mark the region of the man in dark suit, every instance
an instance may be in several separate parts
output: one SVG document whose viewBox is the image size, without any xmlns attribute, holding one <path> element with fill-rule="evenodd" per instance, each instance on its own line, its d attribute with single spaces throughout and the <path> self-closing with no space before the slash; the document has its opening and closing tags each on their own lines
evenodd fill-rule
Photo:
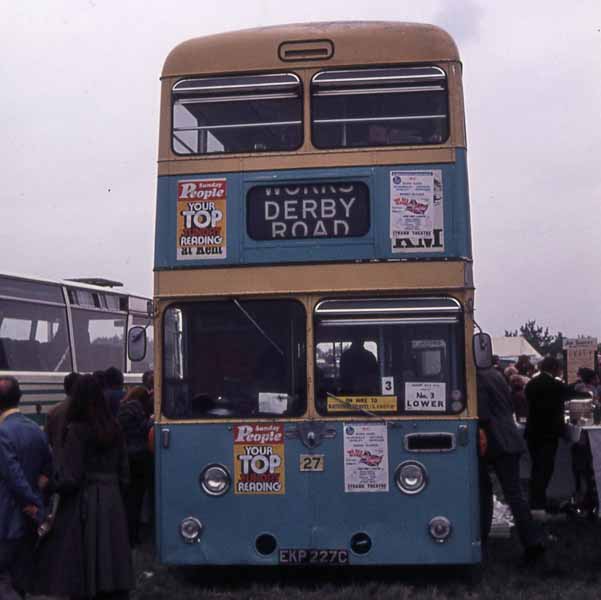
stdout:
<svg viewBox="0 0 601 600">
<path fill-rule="evenodd" d="M 486 542 L 492 519 L 492 486 L 489 473 L 489 466 L 494 469 L 502 489 L 504 497 L 512 512 L 520 540 L 525 550 L 525 561 L 534 560 L 544 552 L 543 533 L 539 525 L 533 521 L 528 504 L 522 493 L 519 474 L 519 464 L 520 456 L 526 449 L 524 441 L 514 421 L 510 389 L 503 375 L 493 367 L 491 368 L 479 371 L 477 375 L 479 424 L 486 434 L 487 448 L 481 464 L 480 473 L 482 524 L 482 541 Z"/>
<path fill-rule="evenodd" d="M 11 377 L 0 377 L 0 599 L 5 600 L 16 600 L 20 597 L 14 589 L 13 578 L 17 570 L 21 569 L 21 561 L 31 553 L 31 548 L 26 548 L 35 530 L 36 522 L 41 522 L 43 518 L 43 505 L 39 490 L 50 477 L 52 469 L 52 459 L 45 435 L 35 423 L 22 415 L 18 409 L 21 394 L 17 380 Z"/>
<path fill-rule="evenodd" d="M 559 439 L 565 429 L 565 421 L 564 404 L 567 393 L 567 386 L 557 379 L 561 371 L 561 364 L 557 359 L 547 356 L 540 364 L 540 374 L 529 381 L 525 388 L 525 394 L 529 408 L 529 412 L 525 434 L 532 463 L 530 483 L 530 505 L 532 509 L 543 510 L 547 508 L 546 490 L 553 474 L 555 460 Z"/>
</svg>

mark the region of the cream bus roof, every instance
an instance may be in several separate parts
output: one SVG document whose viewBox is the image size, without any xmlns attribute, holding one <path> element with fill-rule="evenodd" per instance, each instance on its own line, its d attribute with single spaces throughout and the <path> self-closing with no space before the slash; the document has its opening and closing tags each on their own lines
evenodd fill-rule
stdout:
<svg viewBox="0 0 601 600">
<path fill-rule="evenodd" d="M 455 61 L 459 60 L 458 50 L 450 35 L 436 26 L 425 24 L 393 22 L 328 22 L 322 23 L 292 24 L 230 32 L 192 39 L 182 43 L 173 49 L 165 61 L 162 76 L 167 77 L 289 68 L 317 65 L 338 66 L 361 64 L 409 63 Z M 308 44 L 317 41 L 332 42 L 334 55 L 328 59 L 306 60 L 281 60 L 279 54 L 281 45 L 288 42 L 304 42 Z"/>
</svg>

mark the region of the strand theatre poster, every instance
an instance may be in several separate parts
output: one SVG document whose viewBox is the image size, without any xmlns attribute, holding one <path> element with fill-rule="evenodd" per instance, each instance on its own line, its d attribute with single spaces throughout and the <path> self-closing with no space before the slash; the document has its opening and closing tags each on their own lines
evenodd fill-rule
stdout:
<svg viewBox="0 0 601 600">
<path fill-rule="evenodd" d="M 179 181 L 177 189 L 177 260 L 225 259 L 227 255 L 226 226 L 226 212 L 227 184 L 226 179 L 197 179 Z"/>
<path fill-rule="evenodd" d="M 386 423 L 366 423 L 355 422 L 343 424 L 344 440 L 344 474 L 345 492 L 387 492 L 389 488 L 388 447 L 387 427 Z"/>
<path fill-rule="evenodd" d="M 403 254 L 444 251 L 444 222 L 442 170 L 426 170 L 422 171 L 390 171 L 390 236 L 393 253 Z"/>
</svg>

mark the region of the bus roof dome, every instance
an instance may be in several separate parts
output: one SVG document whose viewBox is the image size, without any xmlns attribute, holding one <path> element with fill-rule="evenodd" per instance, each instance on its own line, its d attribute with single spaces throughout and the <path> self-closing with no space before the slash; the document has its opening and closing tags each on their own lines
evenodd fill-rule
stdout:
<svg viewBox="0 0 601 600">
<path fill-rule="evenodd" d="M 282 25 L 229 32 L 191 39 L 176 46 L 167 57 L 163 68 L 162 77 L 254 71 L 280 70 L 287 68 L 311 67 L 314 63 L 329 67 L 378 64 L 458 61 L 459 57 L 457 46 L 449 34 L 437 26 L 419 23 L 357 21 L 353 22 L 329 22 Z M 282 53 L 282 47 L 298 48 L 287 55 Z M 303 55 L 303 45 L 307 46 L 307 52 Z"/>
</svg>

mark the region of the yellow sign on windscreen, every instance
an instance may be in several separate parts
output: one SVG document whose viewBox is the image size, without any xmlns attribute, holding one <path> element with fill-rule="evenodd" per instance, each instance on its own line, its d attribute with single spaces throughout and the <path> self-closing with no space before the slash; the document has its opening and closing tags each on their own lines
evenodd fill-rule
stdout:
<svg viewBox="0 0 601 600">
<path fill-rule="evenodd" d="M 327 408 L 328 412 L 345 412 L 363 409 L 372 412 L 393 412 L 397 411 L 397 396 L 337 396 L 336 398 L 329 396 L 327 400 Z"/>
</svg>

